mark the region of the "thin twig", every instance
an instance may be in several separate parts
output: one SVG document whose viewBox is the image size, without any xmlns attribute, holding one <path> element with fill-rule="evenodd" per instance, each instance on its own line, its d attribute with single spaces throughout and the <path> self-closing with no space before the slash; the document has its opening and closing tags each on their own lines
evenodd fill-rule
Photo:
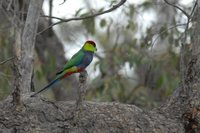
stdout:
<svg viewBox="0 0 200 133">
<path fill-rule="evenodd" d="M 189 26 L 190 21 L 194 12 L 197 5 L 197 1 L 196 1 L 190 14 L 188 18 L 186 27 L 184 33 L 184 38 L 182 42 L 186 42 L 187 34 L 187 33 Z"/>
<path fill-rule="evenodd" d="M 49 3 L 49 16 L 52 16 L 53 9 L 52 5 L 53 7 L 53 0 L 50 0 Z M 50 17 L 49 19 L 49 25 L 53 24 L 52 23 L 52 19 Z"/>
<path fill-rule="evenodd" d="M 158 33 L 157 32 L 158 35 L 157 36 L 152 43 L 151 47 L 151 51 L 155 43 L 161 35 L 162 34 L 177 27 L 186 25 L 188 23 L 184 23 L 182 24 L 177 24 L 169 28 Z"/>
<path fill-rule="evenodd" d="M 9 11 L 13 2 L 13 0 L 10 0 L 10 1 L 7 7 L 7 11 Z"/>
<path fill-rule="evenodd" d="M 94 56 L 100 60 L 103 59 L 99 54 L 95 53 Z"/>
<path fill-rule="evenodd" d="M 198 3 L 197 4 L 198 0 L 196 0 L 192 10 L 190 14 L 190 19 L 193 14 L 196 8 Z"/>
<path fill-rule="evenodd" d="M 15 58 L 16 57 L 11 57 L 6 60 L 1 62 L 0 61 L 0 65 L 2 65 L 11 60 Z"/>
<path fill-rule="evenodd" d="M 59 24 L 63 23 L 64 22 L 75 21 L 87 19 L 96 17 L 110 12 L 114 10 L 115 10 L 126 2 L 126 0 L 122 0 L 117 4 L 115 5 L 111 8 L 107 10 L 93 14 L 87 16 L 79 17 L 72 18 L 66 19 L 62 19 L 57 17 L 49 16 L 44 16 L 42 17 L 47 17 L 60 20 L 61 21 L 55 22 L 57 23 L 52 24 L 45 29 L 37 33 L 37 34 L 41 34 L 42 33 L 50 28 L 51 28 L 56 25 Z"/>
<path fill-rule="evenodd" d="M 14 76 L 13 75 L 9 75 L 2 72 L 0 72 L 0 74 L 2 77 L 3 78 L 7 81 L 8 85 L 11 86 L 12 84 L 8 78 L 13 78 Z"/>
<path fill-rule="evenodd" d="M 170 5 L 178 9 L 186 16 L 187 16 L 188 19 L 190 17 L 188 13 L 183 10 L 183 9 L 176 5 L 168 2 L 167 0 L 164 0 L 166 4 L 167 3 L 169 5 Z"/>
<path fill-rule="evenodd" d="M 60 5 L 64 4 L 66 1 L 67 0 L 63 0 L 63 2 L 58 5 Z"/>
<path fill-rule="evenodd" d="M 63 18 L 53 16 L 43 15 L 39 16 L 41 17 L 45 17 L 53 19 L 57 19 L 58 20 L 63 21 Z"/>
</svg>

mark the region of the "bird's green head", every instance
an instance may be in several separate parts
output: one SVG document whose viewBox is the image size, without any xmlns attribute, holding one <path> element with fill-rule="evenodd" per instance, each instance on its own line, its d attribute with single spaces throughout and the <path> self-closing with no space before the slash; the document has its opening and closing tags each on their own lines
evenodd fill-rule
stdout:
<svg viewBox="0 0 200 133">
<path fill-rule="evenodd" d="M 87 51 L 93 52 L 97 51 L 96 45 L 95 42 L 94 42 L 90 40 L 89 40 L 87 41 L 86 41 L 83 47 L 84 50 Z"/>
</svg>

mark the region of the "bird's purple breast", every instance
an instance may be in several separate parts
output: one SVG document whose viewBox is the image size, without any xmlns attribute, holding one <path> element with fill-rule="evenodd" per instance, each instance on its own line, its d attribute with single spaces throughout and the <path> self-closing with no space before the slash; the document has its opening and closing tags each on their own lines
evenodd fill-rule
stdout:
<svg viewBox="0 0 200 133">
<path fill-rule="evenodd" d="M 85 52 L 83 59 L 80 64 L 79 66 L 78 64 L 78 67 L 83 68 L 85 68 L 92 62 L 94 53 L 92 52 Z"/>
</svg>

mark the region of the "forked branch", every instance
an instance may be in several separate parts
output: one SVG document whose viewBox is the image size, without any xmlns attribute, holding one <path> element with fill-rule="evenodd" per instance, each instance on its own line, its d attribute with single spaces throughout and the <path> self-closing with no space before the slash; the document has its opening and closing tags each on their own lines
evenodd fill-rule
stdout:
<svg viewBox="0 0 200 133">
<path fill-rule="evenodd" d="M 96 17 L 110 12 L 115 10 L 121 6 L 127 1 L 125 0 L 121 0 L 119 3 L 111 7 L 111 8 L 104 11 L 95 13 L 87 16 L 77 17 L 67 19 L 63 19 L 58 17 L 50 16 L 42 16 L 44 17 L 48 17 L 53 19 L 57 19 L 61 21 L 59 21 L 54 23 L 50 25 L 50 26 L 43 30 L 37 33 L 38 34 L 40 34 L 56 25 L 60 24 L 65 22 L 74 21 L 82 20 Z"/>
</svg>

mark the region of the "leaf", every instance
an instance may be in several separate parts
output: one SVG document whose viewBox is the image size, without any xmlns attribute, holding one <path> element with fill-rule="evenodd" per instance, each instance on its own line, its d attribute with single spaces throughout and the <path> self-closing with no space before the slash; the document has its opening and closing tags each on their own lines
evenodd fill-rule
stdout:
<svg viewBox="0 0 200 133">
<path fill-rule="evenodd" d="M 127 24 L 126 29 L 131 29 L 133 32 L 136 28 L 136 24 L 132 21 L 129 20 L 128 22 L 128 26 Z"/>
<path fill-rule="evenodd" d="M 165 25 L 161 27 L 159 31 L 160 37 L 162 40 L 167 37 L 165 36 L 168 36 L 168 33 L 167 26 Z"/>
<path fill-rule="evenodd" d="M 36 70 L 36 72 L 35 72 L 38 79 L 41 80 L 43 76 L 43 74 L 41 70 Z"/>
<path fill-rule="evenodd" d="M 76 11 L 75 16 L 79 16 L 80 12 L 84 9 L 82 8 L 80 8 L 80 9 Z"/>
<path fill-rule="evenodd" d="M 95 22 L 94 18 L 89 18 L 91 19 L 86 19 L 81 22 L 85 25 L 85 26 L 88 32 L 92 34 L 96 33 L 95 32 Z"/>
<path fill-rule="evenodd" d="M 103 18 L 100 22 L 100 26 L 103 27 L 107 26 L 106 25 L 106 20 L 104 19 Z"/>
<path fill-rule="evenodd" d="M 156 87 L 156 88 L 160 88 L 163 84 L 164 83 L 164 79 L 163 76 L 159 76 L 161 77 L 157 80 Z"/>
<path fill-rule="evenodd" d="M 101 8 L 97 11 L 102 12 L 104 10 L 104 6 L 103 8 Z"/>
<path fill-rule="evenodd" d="M 147 10 L 151 8 L 152 6 L 152 2 L 150 1 L 146 1 L 142 3 L 139 7 L 143 7 L 144 10 Z"/>
<path fill-rule="evenodd" d="M 117 3 L 117 1 L 116 0 L 112 0 L 110 3 L 110 6 L 114 6 L 112 5 Z"/>
<path fill-rule="evenodd" d="M 130 4 L 132 5 L 129 5 L 129 9 L 130 11 L 129 12 L 130 16 L 133 16 L 135 12 L 135 8 L 134 5 Z"/>
</svg>

